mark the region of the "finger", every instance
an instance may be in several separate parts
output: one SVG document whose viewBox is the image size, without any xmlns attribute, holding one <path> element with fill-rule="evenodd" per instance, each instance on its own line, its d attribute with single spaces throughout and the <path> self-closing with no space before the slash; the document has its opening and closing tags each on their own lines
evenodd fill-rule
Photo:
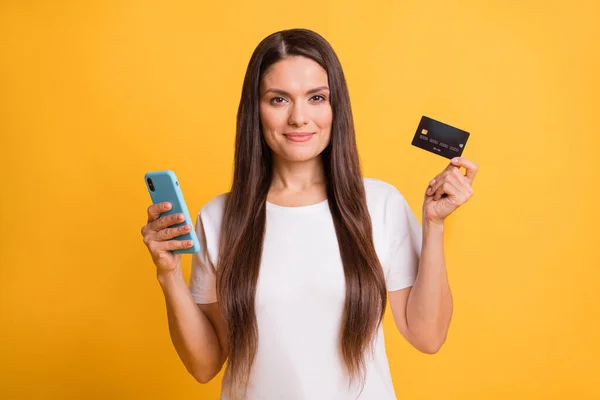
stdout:
<svg viewBox="0 0 600 400">
<path fill-rule="evenodd" d="M 445 186 L 447 186 L 447 182 L 445 181 L 443 182 L 441 182 L 441 183 L 432 194 L 434 200 L 436 201 L 440 199 L 445 193 Z"/>
<path fill-rule="evenodd" d="M 440 200 L 444 194 L 449 194 L 448 189 L 449 191 L 449 183 L 447 180 L 443 180 L 445 181 L 441 183 L 433 194 L 433 199 L 436 201 Z"/>
<path fill-rule="evenodd" d="M 454 201 L 460 205 L 466 202 L 473 194 L 473 190 L 468 179 L 464 176 L 457 166 L 452 172 L 448 180 L 456 189 L 455 193 L 457 197 Z"/>
<path fill-rule="evenodd" d="M 452 159 L 451 163 L 456 166 L 463 167 L 466 169 L 466 176 L 469 181 L 470 184 L 472 184 L 478 169 L 477 165 L 471 161 L 465 158 L 461 157 L 457 157 Z"/>
<path fill-rule="evenodd" d="M 170 240 L 176 237 L 191 232 L 192 226 L 188 224 L 182 226 L 163 229 L 157 232 L 155 239 L 157 241 L 165 241 Z"/>
<path fill-rule="evenodd" d="M 435 177 L 429 184 L 425 192 L 426 196 L 430 196 L 434 191 L 433 192 L 433 188 L 437 181 Z"/>
<path fill-rule="evenodd" d="M 169 202 L 162 202 L 155 204 L 151 205 L 148 209 L 148 223 L 149 223 L 158 219 L 161 213 L 165 212 L 171 209 L 171 206 Z"/>
<path fill-rule="evenodd" d="M 427 195 L 431 195 L 435 194 L 435 193 L 443 183 L 445 179 L 445 176 L 449 174 L 449 169 L 446 169 L 443 171 L 431 181 L 430 181 L 428 190 L 426 192 Z M 456 167 L 451 167 L 454 168 Z"/>
<path fill-rule="evenodd" d="M 193 246 L 193 242 L 190 240 L 168 240 L 170 241 L 155 242 L 155 254 L 162 252 L 171 251 L 173 250 L 189 248 Z"/>
<path fill-rule="evenodd" d="M 434 198 L 434 200 L 438 200 L 445 193 L 444 191 L 444 187 L 446 184 L 448 178 L 448 174 L 444 174 L 444 176 L 434 184 L 434 187 L 432 187 L 431 194 Z"/>
<path fill-rule="evenodd" d="M 434 200 L 436 201 L 440 200 L 444 193 L 453 199 L 461 199 L 465 195 L 460 188 L 457 181 L 449 176 L 435 193 L 434 196 Z"/>
<path fill-rule="evenodd" d="M 452 177 L 457 180 L 458 184 L 462 186 L 470 187 L 470 183 L 468 179 L 462 172 L 459 167 L 454 167 L 451 172 Z"/>
<path fill-rule="evenodd" d="M 160 231 L 164 229 L 168 228 L 173 225 L 183 222 L 185 219 L 184 213 L 176 213 L 161 217 L 157 220 L 153 221 L 149 224 L 152 230 L 156 231 Z"/>
<path fill-rule="evenodd" d="M 460 167 L 455 165 L 451 163 L 437 176 L 430 182 L 429 187 L 426 191 L 426 195 L 432 195 L 436 193 L 441 185 L 442 185 L 444 181 L 444 177 L 448 175 L 453 175 L 458 178 L 462 178 L 463 180 L 467 181 L 467 179 L 460 170 Z"/>
<path fill-rule="evenodd" d="M 443 182 L 437 178 L 434 178 L 430 183 L 426 191 L 426 195 L 428 196 L 432 196 Z"/>
<path fill-rule="evenodd" d="M 462 173 L 457 167 L 453 173 L 453 178 L 455 178 L 455 185 L 459 188 L 461 192 L 465 194 L 470 198 L 473 194 L 473 190 L 471 185 L 468 179 Z"/>
<path fill-rule="evenodd" d="M 439 200 L 444 194 L 449 194 L 445 191 L 449 184 L 456 188 L 456 189 L 463 192 L 459 179 L 467 180 L 459 171 L 458 175 L 460 176 L 455 176 L 456 172 L 447 172 L 440 181 L 435 183 L 433 189 L 431 193 L 435 200 Z"/>
<path fill-rule="evenodd" d="M 176 227 L 156 230 L 152 226 L 152 222 L 142 228 L 142 234 L 144 238 L 144 243 L 149 247 L 153 242 L 157 242 L 166 241 L 174 238 L 181 235 L 189 233 L 193 228 L 192 226 L 188 224 Z M 153 223 L 157 223 L 162 220 L 159 219 Z"/>
</svg>

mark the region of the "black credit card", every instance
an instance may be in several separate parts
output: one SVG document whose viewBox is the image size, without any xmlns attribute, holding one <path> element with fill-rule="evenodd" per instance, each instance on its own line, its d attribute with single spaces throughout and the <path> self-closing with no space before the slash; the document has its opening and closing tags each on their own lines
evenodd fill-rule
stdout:
<svg viewBox="0 0 600 400">
<path fill-rule="evenodd" d="M 414 137 L 412 141 L 412 145 L 450 159 L 461 156 L 465 147 L 470 134 L 465 131 L 425 116 L 422 117 Z"/>
</svg>

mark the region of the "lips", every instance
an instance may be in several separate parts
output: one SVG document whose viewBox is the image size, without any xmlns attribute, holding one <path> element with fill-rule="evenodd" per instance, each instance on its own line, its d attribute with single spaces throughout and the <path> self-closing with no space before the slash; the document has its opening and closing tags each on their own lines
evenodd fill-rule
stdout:
<svg viewBox="0 0 600 400">
<path fill-rule="evenodd" d="M 309 140 L 313 137 L 316 132 L 292 132 L 284 134 L 288 140 L 295 142 L 305 142 Z"/>
</svg>

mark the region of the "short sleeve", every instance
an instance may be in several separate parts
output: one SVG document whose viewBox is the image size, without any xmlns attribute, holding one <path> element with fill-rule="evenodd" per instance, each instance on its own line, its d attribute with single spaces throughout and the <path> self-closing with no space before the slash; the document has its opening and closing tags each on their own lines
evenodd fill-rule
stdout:
<svg viewBox="0 0 600 400">
<path fill-rule="evenodd" d="M 414 213 L 405 199 L 398 190 L 394 188 L 391 196 L 387 204 L 388 209 L 386 213 L 390 218 L 386 218 L 386 230 L 388 238 L 388 258 L 389 268 L 386 278 L 387 291 L 394 291 L 406 288 L 412 286 L 416 278 L 420 258 L 422 243 L 422 228 L 417 219 Z"/>
<path fill-rule="evenodd" d="M 189 288 L 193 298 L 197 304 L 205 304 L 217 302 L 216 283 L 216 269 L 211 259 L 209 248 L 214 241 L 213 233 L 210 227 L 210 221 L 200 212 L 197 217 L 195 230 L 197 234 L 200 245 L 200 251 L 192 255 L 192 264 Z"/>
</svg>

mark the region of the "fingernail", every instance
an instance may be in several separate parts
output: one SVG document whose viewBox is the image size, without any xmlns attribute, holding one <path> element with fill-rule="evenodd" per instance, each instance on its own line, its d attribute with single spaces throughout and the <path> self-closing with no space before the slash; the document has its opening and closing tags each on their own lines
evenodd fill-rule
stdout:
<svg viewBox="0 0 600 400">
<path fill-rule="evenodd" d="M 166 209 L 170 209 L 171 206 L 170 203 L 166 203 L 164 207 Z"/>
<path fill-rule="evenodd" d="M 453 158 L 452 161 L 453 163 L 457 163 L 459 160 L 459 158 Z"/>
<path fill-rule="evenodd" d="M 436 180 L 434 178 L 430 183 L 429 185 L 433 185 L 434 184 Z"/>
</svg>

